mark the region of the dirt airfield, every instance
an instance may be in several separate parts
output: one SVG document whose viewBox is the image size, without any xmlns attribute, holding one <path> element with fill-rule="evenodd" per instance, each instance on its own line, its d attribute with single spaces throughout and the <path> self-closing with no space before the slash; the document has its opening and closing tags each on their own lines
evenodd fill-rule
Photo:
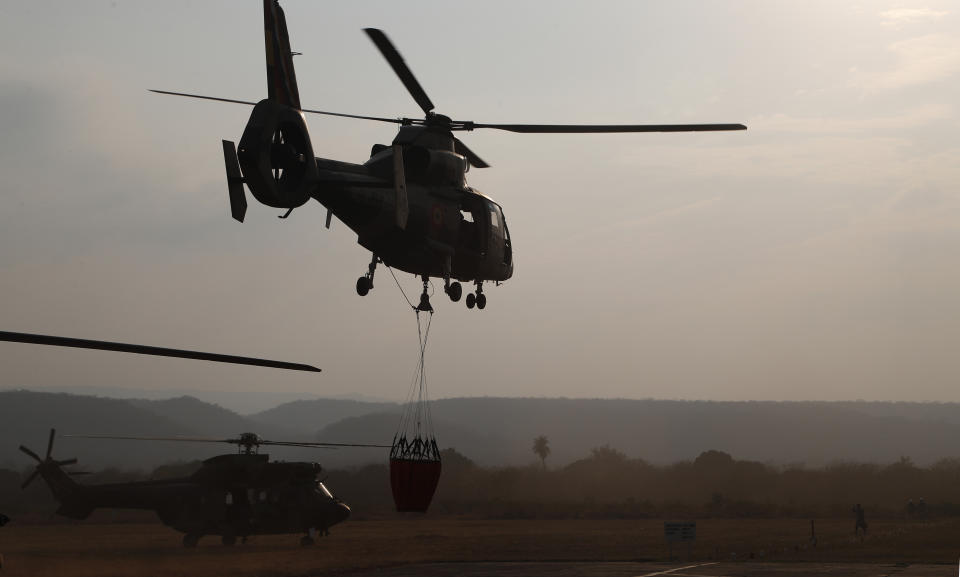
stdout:
<svg viewBox="0 0 960 577">
<path fill-rule="evenodd" d="M 960 520 L 951 519 L 909 522 L 895 519 L 871 521 L 869 536 L 862 542 L 853 536 L 853 518 L 816 520 L 817 546 L 811 546 L 809 519 L 709 519 L 697 521 L 697 539 L 692 548 L 674 547 L 672 562 L 663 535 L 663 520 L 485 520 L 398 516 L 392 519 L 348 521 L 312 547 L 300 547 L 298 535 L 252 537 L 247 544 L 226 548 L 213 536 L 204 538 L 196 549 L 187 550 L 180 543 L 181 535 L 157 523 L 19 524 L 15 521 L 0 530 L 0 552 L 5 557 L 0 576 L 110 577 L 115 576 L 213 577 L 223 575 L 277 577 L 340 574 L 393 576 L 418 575 L 702 575 L 837 575 L 864 576 L 897 575 L 901 577 L 955 574 L 960 553 Z"/>
</svg>

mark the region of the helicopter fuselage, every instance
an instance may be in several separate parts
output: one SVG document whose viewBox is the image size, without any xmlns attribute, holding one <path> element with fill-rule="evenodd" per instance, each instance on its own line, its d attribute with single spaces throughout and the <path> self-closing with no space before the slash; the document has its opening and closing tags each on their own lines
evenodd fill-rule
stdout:
<svg viewBox="0 0 960 577">
<path fill-rule="evenodd" d="M 320 181 L 313 196 L 358 235 L 358 242 L 387 265 L 420 276 L 454 278 L 461 281 L 505 281 L 513 275 L 513 257 L 509 232 L 500 206 L 488 197 L 463 183 L 464 158 L 452 152 L 421 149 L 404 154 L 405 165 L 419 169 L 409 158 L 419 155 L 437 157 L 449 163 L 461 163 L 461 178 L 443 182 L 434 175 L 418 174 L 413 178 L 407 170 L 406 189 L 407 217 L 403 227 L 398 225 L 397 214 L 403 211 L 391 175 L 396 147 L 378 145 L 365 165 L 316 158 Z"/>
<path fill-rule="evenodd" d="M 194 547 L 202 535 L 220 535 L 225 545 L 232 545 L 237 538 L 268 534 L 306 533 L 304 539 L 312 540 L 314 535 L 327 533 L 330 527 L 348 518 L 351 509 L 332 495 L 318 478 L 321 469 L 318 464 L 305 462 L 270 462 L 266 454 L 240 454 L 222 455 L 205 460 L 199 470 L 189 477 L 165 480 L 92 485 L 83 485 L 75 482 L 52 460 L 38 464 L 38 472 L 48 484 L 60 505 L 57 514 L 77 519 L 85 519 L 97 508 L 153 510 L 164 524 L 184 534 L 184 546 Z"/>
</svg>

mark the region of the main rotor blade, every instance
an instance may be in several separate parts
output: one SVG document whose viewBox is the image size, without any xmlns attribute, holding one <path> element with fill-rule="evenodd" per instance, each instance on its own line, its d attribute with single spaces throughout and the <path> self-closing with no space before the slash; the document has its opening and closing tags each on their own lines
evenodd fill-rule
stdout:
<svg viewBox="0 0 960 577">
<path fill-rule="evenodd" d="M 13 332 L 0 331 L 0 341 L 16 342 L 122 352 L 210 361 L 314 372 L 321 372 L 321 369 L 305 364 L 231 355 L 123 343 Z"/>
<path fill-rule="evenodd" d="M 376 117 L 333 112 L 309 109 L 302 109 L 302 112 L 316 114 L 357 119 L 371 120 L 396 124 L 404 124 L 403 119 L 395 118 Z M 151 92 L 168 95 L 173 95 L 215 101 L 240 104 L 255 106 L 256 102 L 224 98 L 185 93 L 168 91 L 153 89 L 147 89 Z"/>
<path fill-rule="evenodd" d="M 104 435 L 93 435 L 73 434 L 71 435 L 63 435 L 64 437 L 77 438 L 103 439 L 120 440 L 166 441 L 191 442 L 220 443 L 231 443 L 233 440 L 225 439 L 204 438 L 190 437 L 165 437 L 143 436 L 126 436 Z"/>
<path fill-rule="evenodd" d="M 496 129 L 520 133 L 620 133 L 643 132 L 671 132 L 747 130 L 746 126 L 742 124 L 684 124 L 662 125 L 553 125 L 531 124 L 490 124 L 466 122 L 459 126 L 454 126 L 452 130 L 470 130 L 482 128 Z"/>
<path fill-rule="evenodd" d="M 464 155 L 473 167 L 480 168 L 486 168 L 491 166 L 470 149 L 458 138 L 454 138 L 455 151 L 459 154 Z"/>
<path fill-rule="evenodd" d="M 427 114 L 435 108 L 422 87 L 413 75 L 400 54 L 388 38 L 380 29 L 366 28 L 364 30 L 380 51 L 424 113 Z"/>
<path fill-rule="evenodd" d="M 34 452 L 28 448 L 20 444 L 19 448 L 21 451 L 35 459 L 38 462 L 43 462 L 43 460 Z"/>
<path fill-rule="evenodd" d="M 316 448 L 353 447 L 384 448 L 391 448 L 391 445 L 367 444 L 334 443 L 322 442 L 296 442 L 274 441 L 261 441 L 260 445 L 289 446 L 295 447 Z"/>
<path fill-rule="evenodd" d="M 163 441 L 218 443 L 242 444 L 239 439 L 222 439 L 195 437 L 170 437 L 136 436 L 96 435 L 72 434 L 63 437 L 78 438 L 124 440 Z M 390 448 L 390 445 L 357 444 L 336 443 L 281 441 L 259 440 L 255 445 L 265 446 L 269 445 L 278 446 L 304 447 L 313 448 L 356 447 Z M 30 450 L 22 447 L 26 451 Z"/>
<path fill-rule="evenodd" d="M 55 464 L 62 467 L 67 466 L 78 463 L 78 458 L 70 458 L 70 459 L 55 461 Z"/>
</svg>

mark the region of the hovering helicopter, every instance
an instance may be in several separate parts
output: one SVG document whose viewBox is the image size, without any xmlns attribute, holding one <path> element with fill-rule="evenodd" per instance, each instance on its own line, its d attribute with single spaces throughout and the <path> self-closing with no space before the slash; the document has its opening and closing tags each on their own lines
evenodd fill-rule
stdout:
<svg viewBox="0 0 960 577">
<path fill-rule="evenodd" d="M 284 13 L 277 0 L 264 0 L 264 18 L 268 98 L 255 102 L 160 90 L 152 92 L 255 106 L 237 147 L 232 141 L 222 141 L 232 216 L 242 223 L 247 209 L 244 184 L 261 204 L 287 210 L 282 219 L 313 197 L 327 208 L 326 228 L 334 215 L 358 235 L 359 244 L 373 253 L 366 273 L 356 281 L 356 292 L 363 297 L 373 288 L 376 266 L 381 263 L 418 276 L 424 281 L 418 310 L 432 310 L 427 290 L 430 277 L 443 278 L 445 292 L 454 303 L 462 297 L 461 281 L 474 283 L 475 291 L 467 295 L 466 307 L 482 309 L 487 305 L 482 283 L 507 281 L 514 274 L 513 247 L 502 208 L 494 200 L 466 184 L 465 176 L 470 167 L 483 168 L 490 166 L 452 133 L 484 128 L 523 133 L 600 133 L 746 130 L 743 124 L 590 125 L 494 124 L 455 120 L 439 113 L 392 43 L 380 29 L 364 29 L 425 115 L 422 119 L 363 116 L 302 108 L 295 73 Z M 362 164 L 315 158 L 303 113 L 327 115 L 399 124 L 399 129 L 391 145 L 373 144 L 370 157 Z"/>
<path fill-rule="evenodd" d="M 51 457 L 56 430 L 51 428 L 45 459 L 21 444 L 20 450 L 37 461 L 37 467 L 21 486 L 25 488 L 39 476 L 43 478 L 60 504 L 57 513 L 70 518 L 85 519 L 97 508 L 113 508 L 154 510 L 165 525 L 184 533 L 183 546 L 195 547 L 203 535 L 219 535 L 224 545 L 230 546 L 253 535 L 304 533 L 299 543 L 305 546 L 313 544 L 316 536 L 328 534 L 330 527 L 349 518 L 350 508 L 331 493 L 320 479 L 321 465 L 311 462 L 270 462 L 268 455 L 258 453 L 259 446 L 279 446 L 320 448 L 339 447 L 390 447 L 377 445 L 273 441 L 265 440 L 253 433 L 244 433 L 233 439 L 126 437 L 94 435 L 68 435 L 74 437 L 110 439 L 230 443 L 238 446 L 238 453 L 219 455 L 205 460 L 197 471 L 189 477 L 164 480 L 94 485 L 78 484 L 63 467 L 77 463 L 77 459 L 56 460 Z"/>
</svg>

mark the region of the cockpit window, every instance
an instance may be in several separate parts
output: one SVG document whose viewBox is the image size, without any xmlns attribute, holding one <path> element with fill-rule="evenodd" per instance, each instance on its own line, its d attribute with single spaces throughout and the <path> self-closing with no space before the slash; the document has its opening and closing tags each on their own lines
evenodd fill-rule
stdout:
<svg viewBox="0 0 960 577">
<path fill-rule="evenodd" d="M 498 206 L 490 204 L 490 222 L 492 228 L 500 228 L 500 211 Z"/>
<path fill-rule="evenodd" d="M 325 495 L 327 497 L 332 499 L 333 497 L 332 495 L 322 482 L 318 480 L 316 484 L 317 486 L 317 490 L 321 493 Z"/>
</svg>

